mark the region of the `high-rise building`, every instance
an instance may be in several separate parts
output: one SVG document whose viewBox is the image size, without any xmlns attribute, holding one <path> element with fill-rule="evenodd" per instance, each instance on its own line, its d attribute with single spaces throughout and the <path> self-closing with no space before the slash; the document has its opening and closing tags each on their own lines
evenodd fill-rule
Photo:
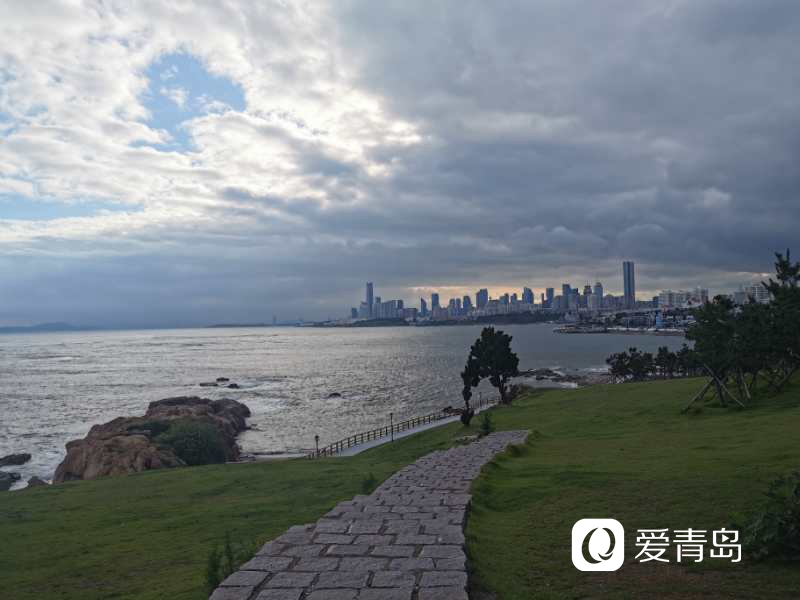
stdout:
<svg viewBox="0 0 800 600">
<path fill-rule="evenodd" d="M 479 310 L 485 308 L 489 301 L 489 296 L 487 288 L 481 288 L 476 294 L 476 305 Z"/>
<path fill-rule="evenodd" d="M 635 280 L 634 267 L 634 262 L 630 261 L 623 261 L 623 268 L 624 290 L 624 296 L 625 306 L 632 309 L 635 305 L 636 299 Z"/>
<path fill-rule="evenodd" d="M 562 297 L 564 298 L 568 298 L 570 297 L 572 293 L 572 289 L 570 285 L 571 284 L 563 283 L 562 286 Z"/>
<path fill-rule="evenodd" d="M 427 307 L 427 303 L 424 298 L 420 298 L 420 316 L 422 317 L 426 317 L 428 313 Z"/>
<path fill-rule="evenodd" d="M 547 287 L 549 288 L 546 288 L 546 299 L 548 309 L 553 307 L 553 301 L 555 297 L 554 290 L 555 289 L 551 287 Z"/>
<path fill-rule="evenodd" d="M 534 304 L 534 296 L 532 291 L 529 287 L 524 287 L 522 295 L 522 299 L 523 303 L 530 304 Z"/>
<path fill-rule="evenodd" d="M 604 293 L 602 283 L 598 281 L 595 283 L 593 293 L 597 298 L 599 302 L 598 308 L 602 306 L 602 301 Z"/>
<path fill-rule="evenodd" d="M 354 307 L 352 308 L 351 309 L 351 318 L 353 319 L 357 319 L 358 317 L 358 309 Z"/>
<path fill-rule="evenodd" d="M 434 311 L 438 308 L 440 307 L 440 301 L 439 294 L 437 293 L 432 293 L 431 296 L 431 310 Z"/>
<path fill-rule="evenodd" d="M 462 307 L 464 311 L 468 311 L 472 309 L 472 303 L 471 299 L 469 295 L 464 295 L 462 301 Z"/>
<path fill-rule="evenodd" d="M 505 306 L 509 304 L 510 300 L 509 294 L 505 292 L 500 298 L 500 304 Z"/>
<path fill-rule="evenodd" d="M 368 316 L 372 317 L 373 305 L 374 307 L 373 282 L 366 282 L 366 303 L 369 308 L 369 314 Z"/>
</svg>

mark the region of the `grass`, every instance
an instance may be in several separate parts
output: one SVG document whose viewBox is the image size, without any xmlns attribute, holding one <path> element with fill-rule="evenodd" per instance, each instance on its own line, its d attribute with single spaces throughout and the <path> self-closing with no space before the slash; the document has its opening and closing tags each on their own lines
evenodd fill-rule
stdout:
<svg viewBox="0 0 800 600">
<path fill-rule="evenodd" d="M 463 430 L 455 424 L 409 436 L 352 458 L 265 462 L 237 465 L 220 465 L 148 472 L 134 475 L 63 484 L 0 495 L 0 597 L 16 600 L 75 599 L 199 600 L 207 597 L 204 587 L 204 571 L 211 548 L 224 543 L 227 532 L 234 543 L 261 544 L 285 531 L 291 525 L 315 521 L 335 504 L 371 488 L 403 466 L 435 449 L 447 447 Z"/>
<path fill-rule="evenodd" d="M 467 530 L 468 548 L 478 590 L 490 590 L 503 600 L 538 598 L 723 597 L 797 597 L 800 575 L 798 565 L 704 562 L 699 566 L 634 564 L 631 531 L 643 527 L 714 528 L 730 524 L 733 515 L 755 506 L 772 478 L 800 467 L 800 388 L 790 388 L 778 401 L 742 412 L 707 409 L 698 414 L 680 415 L 679 411 L 702 383 L 695 379 L 533 393 L 515 402 L 515 406 L 491 411 L 496 430 L 530 429 L 533 433 L 527 445 L 510 451 L 488 466 L 474 487 L 473 507 Z M 433 450 L 449 446 L 466 431 L 457 423 L 405 438 L 351 458 L 186 468 L 53 486 L 0 495 L 0 573 L 3 599 L 204 599 L 203 577 L 208 552 L 229 533 L 232 541 L 247 544 L 265 542 L 292 525 L 314 521 L 337 502 L 369 489 L 404 465 Z M 575 520 L 592 516 L 617 518 L 627 530 L 626 565 L 615 574 L 593 574 L 577 572 L 570 560 L 570 531 Z"/>
<path fill-rule="evenodd" d="M 708 559 L 696 566 L 676 565 L 673 551 L 671 565 L 636 562 L 635 531 L 640 528 L 713 529 L 731 525 L 736 516 L 758 506 L 771 479 L 800 468 L 800 390 L 797 385 L 773 401 L 743 412 L 709 408 L 688 416 L 678 412 L 702 385 L 702 380 L 677 380 L 534 394 L 519 401 L 514 408 L 493 410 L 497 430 L 527 428 L 534 432 L 526 446 L 506 454 L 488 466 L 474 487 L 473 506 L 466 534 L 478 589 L 491 590 L 502 600 L 538 598 L 624 598 L 656 596 L 662 598 L 797 598 L 800 590 L 800 565 L 775 563 L 751 564 Z M 618 572 L 608 574 L 579 572 L 571 563 L 571 527 L 579 518 L 616 518 L 626 529 L 626 562 Z"/>
</svg>

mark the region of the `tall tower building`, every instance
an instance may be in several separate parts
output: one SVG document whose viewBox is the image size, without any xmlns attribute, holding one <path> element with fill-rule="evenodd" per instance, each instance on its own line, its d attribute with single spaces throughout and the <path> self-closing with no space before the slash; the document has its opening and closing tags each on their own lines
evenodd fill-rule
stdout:
<svg viewBox="0 0 800 600">
<path fill-rule="evenodd" d="M 527 304 L 534 304 L 534 296 L 532 291 L 529 287 L 524 287 L 522 295 L 522 301 Z"/>
<path fill-rule="evenodd" d="M 366 282 L 366 303 L 369 308 L 369 316 L 372 317 L 374 301 L 373 284 L 372 282 Z"/>
<path fill-rule="evenodd" d="M 624 296 L 625 306 L 632 309 L 635 305 L 635 285 L 634 262 L 630 261 L 623 261 L 623 268 L 624 290 Z"/>
<path fill-rule="evenodd" d="M 488 290 L 485 288 L 481 288 L 476 294 L 476 305 L 478 309 L 482 309 L 488 304 L 489 298 Z"/>
<path fill-rule="evenodd" d="M 431 310 L 434 311 L 436 309 L 440 307 L 440 303 L 439 294 L 437 293 L 432 293 L 431 296 Z"/>
<path fill-rule="evenodd" d="M 420 315 L 423 317 L 427 316 L 428 312 L 427 307 L 427 303 L 424 298 L 420 298 Z"/>
<path fill-rule="evenodd" d="M 555 297 L 554 290 L 555 289 L 551 287 L 547 287 L 549 288 L 546 288 L 546 295 L 547 307 L 551 309 L 553 305 L 553 301 Z"/>
</svg>

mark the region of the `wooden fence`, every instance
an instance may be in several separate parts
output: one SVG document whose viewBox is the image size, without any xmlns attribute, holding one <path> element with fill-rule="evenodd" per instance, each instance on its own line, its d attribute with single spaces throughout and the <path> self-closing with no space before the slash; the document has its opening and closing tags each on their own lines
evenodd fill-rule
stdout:
<svg viewBox="0 0 800 600">
<path fill-rule="evenodd" d="M 322 448 L 318 448 L 305 456 L 309 458 L 317 458 L 333 456 L 349 448 L 382 438 L 387 437 L 414 427 L 427 424 L 458 415 L 442 409 L 442 411 L 412 418 L 401 422 L 394 423 L 390 414 L 390 425 L 355 434 L 339 440 Z M 478 402 L 472 402 L 471 406 L 476 412 L 496 402 L 490 399 L 484 399 L 483 394 L 479 394 Z"/>
</svg>

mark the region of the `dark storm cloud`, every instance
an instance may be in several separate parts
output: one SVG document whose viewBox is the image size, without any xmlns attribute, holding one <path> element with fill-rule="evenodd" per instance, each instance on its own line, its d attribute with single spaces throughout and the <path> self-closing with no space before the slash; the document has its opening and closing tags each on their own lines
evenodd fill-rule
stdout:
<svg viewBox="0 0 800 600">
<path fill-rule="evenodd" d="M 386 297 L 393 293 L 415 302 L 419 294 L 410 287 L 505 285 L 557 286 L 601 277 L 609 291 L 621 289 L 620 260 L 635 259 L 641 290 L 709 285 L 713 292 L 729 291 L 771 269 L 772 252 L 800 242 L 800 3 L 788 0 L 733 1 L 487 2 L 470 0 L 434 3 L 350 1 L 332 4 L 321 26 L 325 50 L 263 50 L 270 66 L 240 76 L 252 106 L 261 87 L 280 97 L 281 90 L 259 82 L 279 75 L 298 89 L 286 89 L 287 106 L 274 107 L 264 100 L 258 110 L 195 121 L 198 144 L 214 149 L 223 135 L 240 135 L 228 147 L 231 169 L 193 170 L 180 200 L 158 199 L 165 206 L 184 206 L 201 191 L 203 217 L 79 240 L 43 233 L 11 248 L 17 259 L 0 260 L 0 274 L 8 283 L 9 315 L 43 318 L 59 305 L 59 318 L 136 324 L 268 319 L 274 312 L 282 317 L 341 315 L 361 298 L 363 282 L 373 279 Z M 312 124 L 292 115 L 294 129 L 268 118 L 313 100 L 307 119 L 329 106 L 354 106 L 353 110 Z M 356 89 L 380 105 L 373 114 L 343 93 Z M 329 89 L 316 79 L 334 71 L 347 85 Z M 152 149 L 128 151 L 129 164 L 151 159 Z M 414 135 L 389 135 L 393 123 L 404 123 Z M 275 28 L 284 46 L 292 46 L 282 21 Z M 168 175 L 177 179 L 189 166 L 175 163 Z M 253 25 L 231 37 L 252 36 Z"/>
</svg>

